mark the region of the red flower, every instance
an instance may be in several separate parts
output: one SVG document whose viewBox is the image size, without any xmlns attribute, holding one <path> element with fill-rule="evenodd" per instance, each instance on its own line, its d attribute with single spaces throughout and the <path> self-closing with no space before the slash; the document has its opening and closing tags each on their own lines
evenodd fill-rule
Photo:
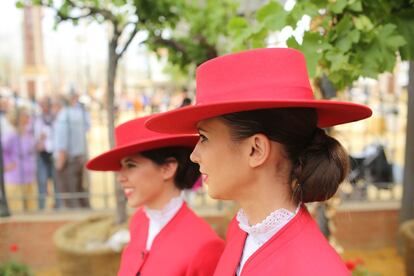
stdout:
<svg viewBox="0 0 414 276">
<path fill-rule="evenodd" d="M 345 262 L 345 264 L 349 271 L 354 271 L 357 266 L 365 264 L 364 263 L 364 261 L 360 258 L 358 258 L 354 260 L 349 260 Z"/>
<path fill-rule="evenodd" d="M 356 267 L 357 266 L 355 262 L 350 260 L 348 261 L 346 261 L 345 264 L 349 271 L 353 271 Z"/>
<path fill-rule="evenodd" d="M 12 244 L 9 246 L 9 250 L 12 252 L 17 252 L 19 250 L 19 246 L 16 244 Z"/>
</svg>

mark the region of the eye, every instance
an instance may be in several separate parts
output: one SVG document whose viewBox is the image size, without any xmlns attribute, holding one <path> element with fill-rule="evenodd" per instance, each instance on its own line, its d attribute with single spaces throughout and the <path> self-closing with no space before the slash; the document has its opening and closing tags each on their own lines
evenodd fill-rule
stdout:
<svg viewBox="0 0 414 276">
<path fill-rule="evenodd" d="M 133 162 L 127 162 L 123 164 L 124 167 L 129 169 L 130 168 L 135 168 L 136 166 L 137 165 Z"/>
<path fill-rule="evenodd" d="M 202 143 L 207 141 L 208 139 L 206 136 L 200 133 L 199 135 L 200 139 L 199 141 Z"/>
</svg>

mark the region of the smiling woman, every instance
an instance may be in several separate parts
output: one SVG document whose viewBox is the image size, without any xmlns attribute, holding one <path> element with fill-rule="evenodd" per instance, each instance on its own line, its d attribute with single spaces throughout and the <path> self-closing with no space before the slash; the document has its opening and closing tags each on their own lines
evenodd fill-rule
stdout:
<svg viewBox="0 0 414 276">
<path fill-rule="evenodd" d="M 88 162 L 87 167 L 92 170 L 109 171 L 116 171 L 118 183 L 122 186 L 130 207 L 138 208 L 131 220 L 130 225 L 131 242 L 124 249 L 118 275 L 169 275 L 174 276 L 189 275 L 212 275 L 223 248 L 224 244 L 205 221 L 198 217 L 189 209 L 181 196 L 181 190 L 192 187 L 199 176 L 198 166 L 190 161 L 189 156 L 198 139 L 197 135 L 188 134 L 172 135 L 155 133 L 145 128 L 144 123 L 148 117 L 138 118 L 118 126 L 115 130 L 117 147 L 94 158 Z"/>
</svg>

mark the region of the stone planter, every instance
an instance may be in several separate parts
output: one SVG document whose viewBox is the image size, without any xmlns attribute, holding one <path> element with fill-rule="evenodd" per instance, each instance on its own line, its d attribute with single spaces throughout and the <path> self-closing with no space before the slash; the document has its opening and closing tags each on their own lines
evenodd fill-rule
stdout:
<svg viewBox="0 0 414 276">
<path fill-rule="evenodd" d="M 107 240 L 117 229 L 121 228 L 121 226 L 115 226 L 113 217 L 107 216 L 95 216 L 79 222 L 70 223 L 63 226 L 56 231 L 54 235 L 53 240 L 57 253 L 58 261 L 58 265 L 62 276 L 83 275 L 87 276 L 98 275 L 103 276 L 116 275 L 120 264 L 121 253 L 104 246 L 103 242 Z M 124 224 L 122 227 L 126 227 Z"/>
</svg>

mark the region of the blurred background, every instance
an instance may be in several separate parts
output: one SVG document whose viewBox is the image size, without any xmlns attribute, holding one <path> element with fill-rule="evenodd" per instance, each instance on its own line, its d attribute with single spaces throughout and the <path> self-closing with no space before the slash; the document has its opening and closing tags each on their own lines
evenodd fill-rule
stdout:
<svg viewBox="0 0 414 276">
<path fill-rule="evenodd" d="M 304 52 L 315 95 L 319 98 L 343 100 L 369 105 L 373 110 L 373 116 L 364 121 L 326 129 L 348 149 L 351 165 L 350 173 L 335 197 L 327 202 L 308 206 L 322 230 L 354 275 L 414 275 L 414 1 L 408 0 L 367 2 L 360 0 L 313 1 L 175 0 L 146 1 L 134 0 L 2 0 L 0 7 L 0 275 L 115 275 L 119 264 L 120 251 L 128 240 L 128 217 L 135 210 L 129 210 L 111 172 L 89 172 L 82 167 L 85 161 L 114 146 L 113 127 L 130 119 L 191 104 L 195 97 L 195 69 L 201 62 L 227 53 L 261 47 L 292 47 Z M 233 203 L 213 200 L 201 183 L 185 193 L 189 205 L 209 222 L 220 235 L 224 237 L 227 224 L 238 208 Z M 58 146 L 67 145 L 68 155 L 80 165 L 73 173 L 81 182 L 55 172 Z M 58 181 L 66 181 L 71 188 L 63 188 Z"/>
</svg>

